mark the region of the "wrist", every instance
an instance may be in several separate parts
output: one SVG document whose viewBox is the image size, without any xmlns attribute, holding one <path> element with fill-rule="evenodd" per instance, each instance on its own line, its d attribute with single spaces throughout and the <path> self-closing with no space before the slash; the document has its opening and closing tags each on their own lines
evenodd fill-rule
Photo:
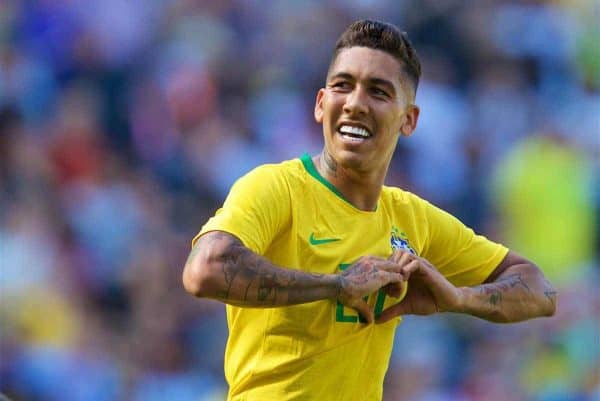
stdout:
<svg viewBox="0 0 600 401">
<path fill-rule="evenodd" d="M 474 295 L 474 290 L 470 287 L 458 287 L 458 299 L 457 303 L 455 307 L 451 312 L 460 313 L 469 313 L 469 306 Z"/>
<path fill-rule="evenodd" d="M 335 299 L 339 299 L 343 293 L 345 287 L 344 278 L 341 274 L 333 274 L 329 276 L 333 284 L 334 292 L 333 298 Z"/>
</svg>

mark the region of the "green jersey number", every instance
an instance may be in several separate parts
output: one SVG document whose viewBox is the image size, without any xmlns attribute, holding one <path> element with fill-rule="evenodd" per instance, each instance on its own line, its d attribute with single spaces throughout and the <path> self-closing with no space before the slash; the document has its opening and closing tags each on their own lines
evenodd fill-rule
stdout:
<svg viewBox="0 0 600 401">
<path fill-rule="evenodd" d="M 344 305 L 337 301 L 336 312 L 336 321 L 339 322 L 350 323 L 354 323 L 358 321 L 362 323 L 367 323 L 367 321 L 361 316 L 356 313 L 345 315 Z M 382 290 L 378 290 L 374 311 L 375 318 L 379 317 L 383 310 L 385 299 L 385 294 Z M 340 264 L 338 268 L 342 271 L 348 268 L 352 264 L 349 263 L 345 264 Z M 368 296 L 364 297 L 365 302 L 368 300 Z"/>
</svg>

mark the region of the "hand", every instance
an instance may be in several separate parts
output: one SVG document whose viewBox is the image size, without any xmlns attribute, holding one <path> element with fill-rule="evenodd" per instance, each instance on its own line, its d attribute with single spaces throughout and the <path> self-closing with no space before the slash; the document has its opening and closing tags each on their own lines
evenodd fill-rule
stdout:
<svg viewBox="0 0 600 401">
<path fill-rule="evenodd" d="M 400 265 L 393 261 L 371 256 L 364 256 L 350 266 L 340 275 L 341 283 L 341 289 L 337 299 L 344 305 L 350 307 L 356 310 L 368 323 L 372 323 L 374 319 L 373 312 L 363 297 L 377 291 L 381 288 L 389 284 L 398 283 L 403 279 L 400 273 Z"/>
<path fill-rule="evenodd" d="M 408 291 L 402 301 L 384 310 L 377 320 L 377 323 L 383 323 L 397 316 L 407 314 L 425 315 L 456 310 L 461 302 L 461 291 L 453 285 L 433 266 L 425 259 L 404 251 L 398 250 L 392 255 L 391 259 L 397 261 L 400 266 L 400 273 L 404 280 L 408 280 Z M 401 255 L 395 255 L 398 251 Z"/>
<path fill-rule="evenodd" d="M 408 280 L 408 276 L 404 277 L 403 275 L 403 280 L 399 282 L 393 283 L 388 284 L 382 288 L 386 295 L 393 297 L 398 298 L 402 295 L 406 287 L 406 281 Z M 413 254 L 399 250 L 394 250 L 393 254 L 387 259 L 402 266 L 406 265 L 410 260 L 410 256 Z"/>
</svg>

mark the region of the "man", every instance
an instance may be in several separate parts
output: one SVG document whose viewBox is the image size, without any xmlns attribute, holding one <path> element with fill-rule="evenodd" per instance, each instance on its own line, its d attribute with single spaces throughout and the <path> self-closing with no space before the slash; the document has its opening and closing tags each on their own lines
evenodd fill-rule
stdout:
<svg viewBox="0 0 600 401">
<path fill-rule="evenodd" d="M 413 134 L 420 112 L 414 101 L 420 73 L 420 62 L 405 35 L 392 25 L 367 20 L 353 23 L 339 38 L 327 76 L 326 87 L 318 91 L 314 113 L 316 121 L 323 125 L 324 147 L 320 155 L 258 167 L 236 182 L 223 205 L 194 238 L 194 244 L 183 273 L 183 285 L 192 295 L 225 301 L 230 334 L 225 355 L 225 370 L 231 401 L 274 400 L 380 400 L 395 329 L 403 314 L 425 315 L 440 312 L 460 312 L 499 322 L 510 322 L 554 314 L 556 293 L 535 265 L 501 245 L 476 235 L 453 217 L 412 194 L 383 184 L 398 138 Z"/>
</svg>

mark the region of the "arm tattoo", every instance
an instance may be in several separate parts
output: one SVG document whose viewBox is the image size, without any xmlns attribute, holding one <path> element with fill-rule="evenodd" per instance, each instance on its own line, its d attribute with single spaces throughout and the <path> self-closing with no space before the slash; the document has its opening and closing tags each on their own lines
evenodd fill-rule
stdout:
<svg viewBox="0 0 600 401">
<path fill-rule="evenodd" d="M 550 283 L 545 278 L 537 266 L 526 262 L 512 264 L 509 268 L 516 266 L 512 271 L 504 271 L 493 281 L 477 287 L 477 294 L 473 302 L 467 302 L 467 309 L 471 315 L 482 317 L 487 320 L 503 323 L 516 322 L 543 316 L 552 316 L 556 308 L 556 292 Z"/>
<path fill-rule="evenodd" d="M 306 273 L 291 269 L 278 268 L 262 257 L 254 253 L 244 246 L 240 240 L 226 233 L 215 232 L 203 238 L 205 246 L 210 242 L 226 242 L 218 245 L 219 249 L 225 249 L 220 258 L 221 266 L 221 272 L 225 285 L 225 289 L 216 293 L 217 297 L 225 301 L 240 301 L 264 305 L 293 304 L 305 301 L 307 291 L 317 294 L 321 293 L 325 297 L 328 289 L 320 285 L 319 280 L 325 275 L 313 273 Z M 292 287 L 297 284 L 307 284 L 304 288 L 293 291 Z"/>
<path fill-rule="evenodd" d="M 544 279 L 544 294 L 553 306 L 555 306 L 557 291 L 555 290 L 547 279 Z"/>
<path fill-rule="evenodd" d="M 491 289 L 491 295 L 490 293 L 489 303 L 493 305 L 498 305 L 502 300 L 502 294 L 499 290 L 493 289 Z"/>
<path fill-rule="evenodd" d="M 515 287 L 520 286 L 527 290 L 527 292 L 531 292 L 530 287 L 526 284 L 521 275 L 521 273 L 518 273 L 509 275 L 502 279 L 492 283 L 480 287 L 480 292 L 484 295 L 488 295 L 489 297 L 488 301 L 490 304 L 495 306 L 500 304 L 502 301 L 502 293 L 507 291 Z"/>
<path fill-rule="evenodd" d="M 228 264 L 224 263 L 222 269 L 223 274 L 227 288 L 225 291 L 219 293 L 218 296 L 227 299 L 229 296 L 230 291 L 234 280 L 239 271 L 240 270 L 229 268 Z"/>
<path fill-rule="evenodd" d="M 199 242 L 199 240 L 193 247 L 186 261 L 186 265 L 190 263 L 198 252 L 200 251 L 200 246 L 198 246 Z"/>
<path fill-rule="evenodd" d="M 257 299 L 260 301 L 266 301 L 273 292 L 273 302 L 277 298 L 278 286 L 277 279 L 274 274 L 267 273 L 265 274 L 259 275 L 259 284 L 257 292 Z"/>
<path fill-rule="evenodd" d="M 557 291 L 551 290 L 543 292 L 545 295 L 549 300 L 553 306 L 554 306 L 556 299 Z"/>
</svg>

